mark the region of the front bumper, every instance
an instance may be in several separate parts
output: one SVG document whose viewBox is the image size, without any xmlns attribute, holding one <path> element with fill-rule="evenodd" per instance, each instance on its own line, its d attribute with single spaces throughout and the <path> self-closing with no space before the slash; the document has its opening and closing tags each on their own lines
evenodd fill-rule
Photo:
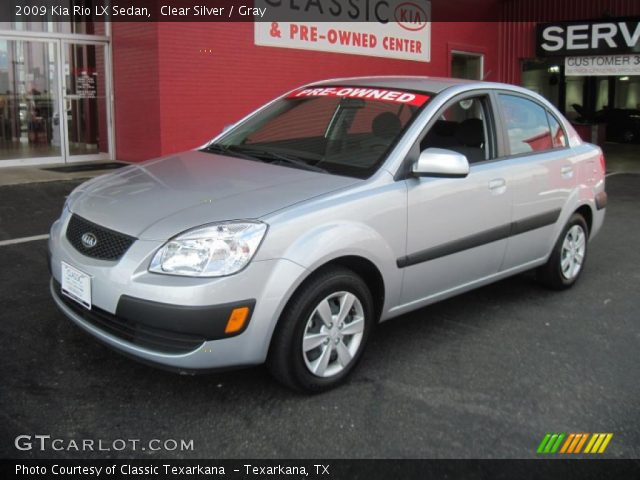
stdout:
<svg viewBox="0 0 640 480">
<path fill-rule="evenodd" d="M 89 310 L 63 294 L 59 282 L 52 278 L 51 291 L 57 303 L 62 302 L 68 309 L 88 323 L 127 342 L 159 352 L 179 354 L 195 350 L 207 341 L 223 339 L 238 335 L 245 331 L 250 322 L 255 303 L 254 299 L 218 305 L 198 307 L 180 306 L 143 300 L 124 295 L 120 297 L 115 315 L 96 307 Z M 239 308 L 248 308 L 248 313 L 241 328 L 229 333 L 226 330 L 228 321 L 234 310 Z"/>
<path fill-rule="evenodd" d="M 253 262 L 244 270 L 235 275 L 217 278 L 195 278 L 171 276 L 149 273 L 147 268 L 150 258 L 162 243 L 137 240 L 119 261 L 96 260 L 82 255 L 67 240 L 64 234 L 69 217 L 66 212 L 52 227 L 49 243 L 52 279 L 51 294 L 59 309 L 78 326 L 112 348 L 141 361 L 174 370 L 185 371 L 215 370 L 260 364 L 265 361 L 272 333 L 285 303 L 304 275 L 305 268 L 284 259 Z M 64 261 L 91 276 L 92 310 L 87 310 L 60 293 L 61 264 Z M 244 327 L 232 336 L 223 333 L 230 311 L 237 306 L 248 306 L 251 312 Z"/>
</svg>

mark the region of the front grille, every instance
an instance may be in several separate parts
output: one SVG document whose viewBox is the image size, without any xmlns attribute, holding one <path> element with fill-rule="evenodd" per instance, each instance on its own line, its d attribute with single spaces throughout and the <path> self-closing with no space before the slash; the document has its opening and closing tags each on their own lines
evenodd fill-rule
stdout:
<svg viewBox="0 0 640 480">
<path fill-rule="evenodd" d="M 132 237 L 109 229 L 95 224 L 79 216 L 74 214 L 71 218 L 67 227 L 66 236 L 69 242 L 81 253 L 89 257 L 104 260 L 116 260 L 120 259 L 136 239 Z M 95 246 L 89 248 L 84 245 L 82 241 L 82 236 L 88 233 L 92 233 L 96 240 Z"/>
<path fill-rule="evenodd" d="M 139 324 L 116 316 L 94 306 L 91 310 L 88 310 L 66 296 L 61 291 L 60 283 L 54 280 L 55 290 L 59 299 L 76 314 L 92 325 L 109 334 L 133 344 L 161 353 L 176 354 L 187 353 L 198 349 L 207 339 L 195 335 L 180 333 Z"/>
</svg>

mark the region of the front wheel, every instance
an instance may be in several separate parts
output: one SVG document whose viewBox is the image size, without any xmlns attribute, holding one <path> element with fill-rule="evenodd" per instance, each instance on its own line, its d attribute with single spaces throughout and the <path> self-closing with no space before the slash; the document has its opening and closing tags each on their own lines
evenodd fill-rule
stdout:
<svg viewBox="0 0 640 480">
<path fill-rule="evenodd" d="M 360 277 L 350 270 L 342 267 L 335 267 L 320 272 L 307 281 L 294 296 L 283 313 L 272 341 L 268 362 L 269 369 L 276 379 L 288 387 L 307 392 L 319 392 L 335 387 L 347 377 L 359 361 L 374 321 L 373 301 L 368 287 Z"/>
<path fill-rule="evenodd" d="M 557 290 L 570 288 L 578 279 L 583 269 L 586 260 L 588 241 L 588 229 L 585 221 L 582 215 L 575 213 L 569 220 L 555 245 L 548 262 L 537 270 L 537 277 L 544 285 Z"/>
</svg>

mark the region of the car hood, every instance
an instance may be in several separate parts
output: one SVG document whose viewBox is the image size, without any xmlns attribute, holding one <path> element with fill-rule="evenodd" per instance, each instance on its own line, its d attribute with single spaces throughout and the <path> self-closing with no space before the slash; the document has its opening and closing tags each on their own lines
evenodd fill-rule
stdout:
<svg viewBox="0 0 640 480">
<path fill-rule="evenodd" d="M 70 210 L 91 222 L 134 237 L 151 240 L 165 240 L 190 228 L 218 221 L 242 219 L 255 219 L 302 201 L 346 187 L 360 181 L 356 179 L 196 151 L 192 151 L 148 161 L 90 181 L 80 187 L 69 199 Z"/>
</svg>

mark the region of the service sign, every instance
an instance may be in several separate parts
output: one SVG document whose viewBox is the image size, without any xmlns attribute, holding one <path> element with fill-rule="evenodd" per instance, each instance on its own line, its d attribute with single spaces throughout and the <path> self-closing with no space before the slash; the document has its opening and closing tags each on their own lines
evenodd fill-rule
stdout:
<svg viewBox="0 0 640 480">
<path fill-rule="evenodd" d="M 610 76 L 633 75 L 640 75 L 640 54 L 632 55 L 611 55 L 591 56 L 569 57 L 565 57 L 565 76 Z"/>
<path fill-rule="evenodd" d="M 640 18 L 615 18 L 603 20 L 581 21 L 538 24 L 536 28 L 536 34 L 537 56 L 542 57 L 546 56 L 599 55 L 633 53 L 640 53 Z"/>
<path fill-rule="evenodd" d="M 431 6 L 430 1 L 422 0 L 407 1 L 403 0 L 371 0 L 367 2 L 340 2 L 325 0 L 306 1 L 290 0 L 255 0 L 255 7 L 268 7 L 267 14 L 263 21 L 255 22 L 255 45 L 299 49 L 429 62 L 430 56 Z M 264 21 L 268 17 L 274 21 Z"/>
</svg>

